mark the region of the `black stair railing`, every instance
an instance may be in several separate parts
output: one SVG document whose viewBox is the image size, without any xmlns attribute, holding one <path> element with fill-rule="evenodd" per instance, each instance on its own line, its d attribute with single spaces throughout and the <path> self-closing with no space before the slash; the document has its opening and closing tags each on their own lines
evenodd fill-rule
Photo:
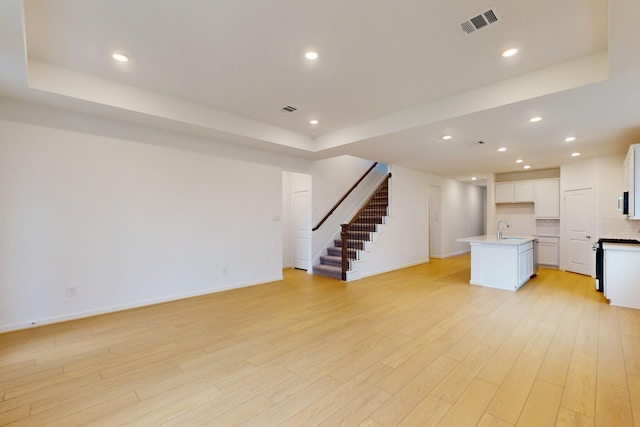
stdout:
<svg viewBox="0 0 640 427">
<path fill-rule="evenodd" d="M 332 208 L 321 220 L 316 226 L 312 228 L 312 232 L 318 230 L 322 225 L 344 201 L 367 176 L 378 164 L 376 161 L 362 176 L 342 197 Z"/>
<path fill-rule="evenodd" d="M 376 231 L 378 224 L 382 224 L 388 212 L 388 197 L 389 179 L 392 177 L 390 172 L 386 178 L 376 189 L 370 198 L 358 212 L 349 223 L 341 225 L 341 276 L 343 281 L 347 281 L 347 272 L 350 268 L 350 261 L 356 258 L 358 250 L 364 249 L 364 242 L 369 240 L 372 233 Z M 359 237 L 352 239 L 349 237 Z"/>
</svg>

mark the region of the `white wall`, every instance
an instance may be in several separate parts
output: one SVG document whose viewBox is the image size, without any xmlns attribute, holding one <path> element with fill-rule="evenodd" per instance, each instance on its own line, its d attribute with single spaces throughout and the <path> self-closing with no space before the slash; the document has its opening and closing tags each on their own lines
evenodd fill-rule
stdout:
<svg viewBox="0 0 640 427">
<path fill-rule="evenodd" d="M 593 197 L 593 210 L 595 221 L 593 233 L 594 240 L 603 237 L 624 237 L 627 233 L 627 224 L 631 223 L 617 209 L 617 198 L 622 194 L 624 186 L 624 170 L 623 166 L 624 156 L 607 156 L 574 162 L 561 166 L 561 198 L 566 191 L 591 188 Z"/>
<path fill-rule="evenodd" d="M 282 176 L 282 230 L 283 234 L 282 241 L 282 264 L 283 268 L 292 268 L 294 264 L 293 255 L 293 244 L 292 205 L 293 201 L 292 188 L 292 173 L 288 171 L 283 171 Z"/>
<path fill-rule="evenodd" d="M 498 222 L 496 209 L 495 198 L 495 174 L 492 173 L 487 175 L 485 193 L 486 194 L 485 201 L 485 221 L 484 234 L 491 234 L 496 227 Z"/>
<path fill-rule="evenodd" d="M 442 240 L 443 257 L 448 257 L 467 252 L 471 249 L 468 243 L 455 242 L 459 238 L 481 235 L 485 233 L 486 193 L 486 188 L 436 176 L 431 176 L 432 181 L 439 182 L 442 188 Z"/>
<path fill-rule="evenodd" d="M 314 162 L 311 168 L 313 202 L 312 227 L 318 225 L 321 220 L 374 163 L 370 160 L 366 160 L 350 156 L 338 157 Z M 378 164 L 334 212 L 321 227 L 312 233 L 312 265 L 318 264 L 320 255 L 326 255 L 326 247 L 333 245 L 332 241 L 340 235 L 340 225 L 351 219 L 357 212 L 370 193 L 374 190 L 388 171 L 387 165 Z"/>
<path fill-rule="evenodd" d="M 369 167 L 373 161 L 346 156 L 316 162 L 238 145 L 119 122 L 21 102 L 0 100 L 0 331 L 53 322 L 279 279 L 288 255 L 281 242 L 287 238 L 282 226 L 291 219 L 285 213 L 284 189 L 295 185 L 284 177 L 282 170 L 311 174 L 314 225 Z M 442 248 L 450 255 L 468 250 L 467 245 L 454 242 L 457 237 L 482 234 L 484 189 L 397 166 L 394 171 L 393 220 L 402 224 L 395 228 L 395 243 L 386 247 L 391 255 L 377 270 L 391 270 L 428 260 L 428 184 L 439 185 L 442 190 Z M 77 297 L 67 297 L 67 289 L 77 287 Z"/>
<path fill-rule="evenodd" d="M 376 236 L 376 240 L 371 251 L 361 254 L 361 261 L 354 268 L 357 272 L 358 277 L 365 277 L 429 261 L 429 180 L 427 175 L 421 172 L 394 165 L 389 168 L 392 174 L 389 191 L 390 205 L 390 214 L 386 224 Z"/>
<path fill-rule="evenodd" d="M 281 168 L 208 155 L 112 137 L 9 120 L 0 120 L 0 303 L 0 330 L 16 329 L 33 323 L 40 324 L 279 279 L 281 275 L 282 257 L 281 241 L 282 179 Z M 69 287 L 77 287 L 77 297 L 66 297 Z"/>
<path fill-rule="evenodd" d="M 624 155 L 615 155 L 596 158 L 574 162 L 561 166 L 561 198 L 565 191 L 588 188 L 592 188 L 593 202 L 593 212 L 595 220 L 592 241 L 596 242 L 600 238 L 631 238 L 636 239 L 640 238 L 640 221 L 630 221 L 617 210 L 617 199 L 624 190 Z M 567 253 L 566 235 L 562 234 L 560 249 L 561 253 L 561 264 L 560 268 L 565 269 Z M 593 263 L 591 275 L 595 275 L 595 263 Z"/>
<path fill-rule="evenodd" d="M 597 228 L 596 235 L 599 237 L 627 238 L 640 239 L 640 221 L 633 220 L 629 220 L 617 210 L 617 201 L 625 189 L 624 180 L 624 155 L 618 156 L 608 156 L 597 159 L 598 181 L 597 204 Z"/>
<path fill-rule="evenodd" d="M 496 234 L 497 230 L 497 221 L 501 220 L 505 220 L 510 226 L 509 230 L 504 230 L 504 235 L 507 236 L 523 235 L 527 236 L 536 234 L 536 223 L 533 203 L 518 203 L 516 204 L 500 204 L 496 205 L 496 214 L 497 220 L 493 228 L 489 230 L 489 234 Z"/>
<path fill-rule="evenodd" d="M 597 159 L 594 158 L 565 164 L 561 166 L 561 196 L 566 191 L 589 188 L 597 188 Z"/>
<path fill-rule="evenodd" d="M 312 215 L 312 221 L 314 227 L 335 204 L 362 176 L 372 165 L 375 161 L 358 158 L 351 156 L 344 155 L 328 159 L 319 160 L 312 163 L 309 172 L 312 177 L 312 190 L 313 194 Z"/>
<path fill-rule="evenodd" d="M 356 266 L 358 276 L 364 277 L 429 261 L 429 184 L 441 186 L 442 246 L 445 257 L 470 251 L 468 243 L 455 242 L 457 238 L 483 234 L 484 230 L 485 192 L 484 188 L 406 168 L 396 165 L 391 165 L 390 199 L 391 209 L 387 224 L 377 236 L 371 251 L 363 254 L 362 259 Z"/>
</svg>

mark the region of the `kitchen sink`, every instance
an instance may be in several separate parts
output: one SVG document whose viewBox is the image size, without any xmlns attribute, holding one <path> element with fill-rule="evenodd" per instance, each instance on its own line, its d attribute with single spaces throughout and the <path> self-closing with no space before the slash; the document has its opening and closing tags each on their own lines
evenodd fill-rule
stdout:
<svg viewBox="0 0 640 427">
<path fill-rule="evenodd" d="M 525 238 L 523 237 L 502 237 L 501 240 L 522 240 Z"/>
</svg>

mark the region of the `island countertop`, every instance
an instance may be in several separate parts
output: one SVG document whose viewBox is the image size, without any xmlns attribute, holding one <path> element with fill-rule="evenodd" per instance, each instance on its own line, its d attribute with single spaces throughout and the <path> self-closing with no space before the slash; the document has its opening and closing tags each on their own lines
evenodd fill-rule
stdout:
<svg viewBox="0 0 640 427">
<path fill-rule="evenodd" d="M 503 245 L 518 246 L 538 239 L 534 236 L 505 236 L 501 239 L 499 241 L 495 235 L 481 235 L 479 236 L 467 237 L 456 239 L 456 241 L 461 242 L 466 242 L 472 244 L 480 244 Z"/>
<path fill-rule="evenodd" d="M 515 291 L 536 274 L 534 250 L 537 238 L 533 236 L 504 236 L 499 240 L 496 235 L 482 235 L 457 239 L 458 242 L 466 242 L 470 244 L 471 253 L 470 284 L 506 290 Z"/>
</svg>

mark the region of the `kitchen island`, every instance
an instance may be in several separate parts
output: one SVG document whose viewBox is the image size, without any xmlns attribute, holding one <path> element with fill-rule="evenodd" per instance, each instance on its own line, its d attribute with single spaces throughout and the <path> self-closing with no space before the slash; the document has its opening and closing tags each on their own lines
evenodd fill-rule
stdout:
<svg viewBox="0 0 640 427">
<path fill-rule="evenodd" d="M 536 237 L 531 236 L 521 237 L 503 237 L 499 239 L 495 236 L 484 235 L 457 239 L 458 242 L 468 242 L 471 247 L 471 273 L 470 284 L 507 290 L 515 291 L 536 274 L 535 256 L 534 251 Z"/>
</svg>

